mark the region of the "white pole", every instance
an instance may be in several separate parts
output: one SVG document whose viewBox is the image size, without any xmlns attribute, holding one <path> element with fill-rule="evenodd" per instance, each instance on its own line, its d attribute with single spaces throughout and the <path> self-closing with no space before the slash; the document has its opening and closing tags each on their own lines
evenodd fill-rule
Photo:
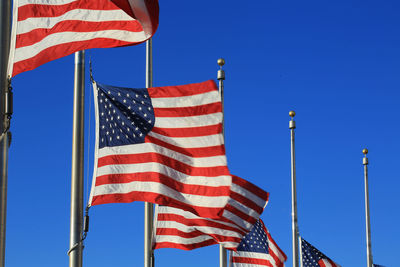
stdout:
<svg viewBox="0 0 400 267">
<path fill-rule="evenodd" d="M 219 82 L 219 89 L 221 96 L 222 110 L 223 115 L 224 113 L 224 87 L 225 73 L 223 69 L 222 71 L 222 66 L 224 66 L 225 62 L 224 58 L 220 58 L 217 62 L 220 67 L 217 74 L 217 78 Z M 219 247 L 219 267 L 227 267 L 227 251 L 221 244 Z M 222 126 L 223 130 L 224 144 L 225 142 L 225 137 L 224 120 L 224 116 Z"/>
<path fill-rule="evenodd" d="M 69 267 L 82 267 L 82 257 L 83 245 L 81 241 L 83 228 L 83 193 L 84 181 L 83 177 L 84 169 L 84 95 L 85 67 L 84 51 L 75 52 L 75 66 L 74 89 L 73 120 L 72 156 L 71 177 L 71 204 L 70 227 L 70 239 L 69 262 Z"/>
<path fill-rule="evenodd" d="M 363 149 L 363 154 L 365 155 L 363 159 L 364 171 L 365 191 L 365 204 L 366 224 L 366 236 L 367 256 L 367 267 L 372 267 L 373 261 L 372 257 L 371 244 L 371 235 L 370 222 L 369 201 L 368 179 L 368 164 L 369 164 L 367 156 L 368 152 L 368 149 Z"/>
<path fill-rule="evenodd" d="M 298 252 L 299 248 L 298 243 L 298 233 L 297 210 L 297 202 L 296 183 L 296 179 L 295 156 L 295 133 L 294 131 L 296 127 L 294 119 L 295 112 L 290 110 L 289 115 L 291 119 L 289 123 L 289 127 L 291 135 L 291 182 L 292 204 L 292 239 L 293 261 L 293 267 L 299 267 L 299 256 Z"/>
<path fill-rule="evenodd" d="M 152 240 L 153 218 L 154 208 L 152 203 L 145 202 L 144 209 L 145 209 L 144 214 L 144 267 L 154 267 L 154 257 L 152 249 Z M 152 51 L 152 39 L 149 39 L 146 43 L 146 88 L 152 87 L 153 82 Z"/>
</svg>

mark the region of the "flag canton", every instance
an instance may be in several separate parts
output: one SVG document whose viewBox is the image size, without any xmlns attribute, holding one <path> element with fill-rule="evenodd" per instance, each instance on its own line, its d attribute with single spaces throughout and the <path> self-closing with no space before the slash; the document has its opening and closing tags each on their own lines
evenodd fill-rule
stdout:
<svg viewBox="0 0 400 267">
<path fill-rule="evenodd" d="M 304 267 L 319 267 L 321 266 L 317 263 L 322 259 L 328 259 L 328 257 L 326 256 L 321 252 L 309 243 L 303 239 L 301 239 L 302 256 L 303 264 Z"/>
<path fill-rule="evenodd" d="M 117 87 L 97 84 L 98 90 L 99 133 L 99 148 L 118 146 L 133 144 L 144 143 L 145 137 L 150 130 L 154 127 L 155 117 L 153 107 L 147 89 L 136 89 Z"/>
<path fill-rule="evenodd" d="M 252 229 L 242 240 L 238 247 L 237 246 L 237 251 L 241 251 L 254 252 L 264 253 L 268 254 L 269 253 L 268 248 L 268 238 L 263 226 L 259 220 L 254 224 L 254 225 Z"/>
</svg>

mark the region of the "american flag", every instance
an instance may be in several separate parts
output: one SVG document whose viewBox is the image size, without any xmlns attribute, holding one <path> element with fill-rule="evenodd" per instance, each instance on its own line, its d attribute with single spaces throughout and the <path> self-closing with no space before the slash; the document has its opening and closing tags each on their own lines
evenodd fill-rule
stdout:
<svg viewBox="0 0 400 267">
<path fill-rule="evenodd" d="M 244 237 L 238 247 L 236 252 L 234 251 L 231 252 L 231 267 L 255 267 L 259 266 L 278 267 L 284 267 L 284 262 L 288 259 L 284 252 L 280 249 L 274 240 L 260 218 L 253 227 L 251 231 Z"/>
<path fill-rule="evenodd" d="M 156 209 L 155 232 L 153 243 L 154 249 L 163 248 L 175 248 L 189 250 L 219 243 L 228 249 L 236 249 L 244 235 L 249 232 L 252 226 L 258 219 L 267 203 L 268 197 L 268 193 L 249 182 L 236 176 L 232 176 L 232 182 L 230 199 L 221 219 L 217 220 L 199 217 L 191 213 L 180 209 L 164 206 L 160 206 Z"/>
<path fill-rule="evenodd" d="M 329 258 L 309 243 L 302 238 L 301 239 L 302 261 L 304 267 L 339 267 L 341 266 L 334 262 Z"/>
<path fill-rule="evenodd" d="M 94 83 L 97 124 L 95 166 L 94 176 L 89 204 L 94 205 L 121 202 L 143 201 L 185 209 L 205 218 L 220 218 L 228 202 L 232 180 L 227 165 L 222 133 L 222 112 L 221 97 L 213 80 L 201 83 L 177 86 L 159 87 L 144 89 L 134 89 L 103 85 Z"/>
<path fill-rule="evenodd" d="M 77 51 L 92 48 L 105 48 L 137 44 L 145 41 L 153 35 L 158 25 L 158 0 L 51 0 L 15 0 L 13 11 L 13 26 L 11 38 L 10 55 L 8 69 L 8 75 L 13 76 L 25 71 L 31 70 L 47 62 L 73 53 Z"/>
</svg>

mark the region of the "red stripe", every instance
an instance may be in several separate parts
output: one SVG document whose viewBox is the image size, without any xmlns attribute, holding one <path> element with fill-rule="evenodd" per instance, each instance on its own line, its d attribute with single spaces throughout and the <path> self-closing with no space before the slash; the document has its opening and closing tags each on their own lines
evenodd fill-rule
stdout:
<svg viewBox="0 0 400 267">
<path fill-rule="evenodd" d="M 114 4 L 110 1 L 100 0 L 95 1 L 79 0 L 81 1 L 76 1 L 62 5 L 54 5 L 30 4 L 22 6 L 18 8 L 18 21 L 22 21 L 29 18 L 33 17 L 37 18 L 42 17 L 55 17 L 60 16 L 64 14 L 69 11 L 76 9 L 101 10 L 116 10 L 120 9 Z"/>
<path fill-rule="evenodd" d="M 191 137 L 204 136 L 213 135 L 217 134 L 222 133 L 222 123 L 219 124 L 199 127 L 185 128 L 163 128 L 153 127 L 152 132 L 166 136 L 173 137 Z"/>
<path fill-rule="evenodd" d="M 172 86 L 158 87 L 148 88 L 148 91 L 151 98 L 158 98 L 175 97 L 188 96 L 200 94 L 213 91 L 218 90 L 216 85 L 213 80 L 203 82 L 184 85 Z"/>
<path fill-rule="evenodd" d="M 157 243 L 155 244 L 154 249 L 165 248 L 174 248 L 184 250 L 192 250 L 198 248 L 216 244 L 218 244 L 215 240 L 211 239 L 205 241 L 193 244 L 180 244 L 169 242 L 165 242 Z"/>
<path fill-rule="evenodd" d="M 241 178 L 237 176 L 233 175 L 232 176 L 232 183 L 233 183 L 240 186 L 240 187 L 244 188 L 249 191 L 256 195 L 262 199 L 264 199 L 268 201 L 269 195 L 269 193 L 268 193 L 257 186 L 248 181 Z"/>
<path fill-rule="evenodd" d="M 270 261 L 262 259 L 250 258 L 241 257 L 237 257 L 233 256 L 232 258 L 232 262 L 237 263 L 253 264 L 257 264 L 262 266 L 266 266 L 273 267 L 272 263 Z"/>
<path fill-rule="evenodd" d="M 225 175 L 229 175 L 229 171 L 227 166 L 203 167 L 194 167 L 177 160 L 158 153 L 142 153 L 138 154 L 125 154 L 113 155 L 102 157 L 98 159 L 98 167 L 101 167 L 110 165 L 133 164 L 146 163 L 155 162 L 167 166 L 187 175 L 192 176 L 199 176 L 212 177 Z M 235 197 L 239 198 L 238 196 Z"/>
<path fill-rule="evenodd" d="M 120 30 L 134 32 L 142 32 L 143 30 L 142 26 L 139 22 L 135 20 L 129 21 L 118 21 L 96 22 L 83 21 L 69 20 L 64 20 L 54 25 L 54 27 L 47 29 L 41 28 L 35 29 L 29 32 L 22 34 L 18 34 L 16 38 L 16 48 L 18 48 L 32 45 L 42 40 L 46 37 L 52 34 L 64 32 L 95 32 L 107 30 Z"/>
<path fill-rule="evenodd" d="M 168 235 L 177 236 L 182 238 L 186 238 L 186 239 L 199 237 L 204 235 L 205 234 L 197 230 L 195 230 L 188 232 L 184 232 L 179 230 L 175 228 L 161 228 L 157 227 L 156 231 L 156 235 L 160 235 L 160 236 L 164 235 Z"/>
<path fill-rule="evenodd" d="M 201 218 L 194 219 L 190 219 L 186 218 L 183 216 L 175 214 L 169 213 L 159 213 L 158 216 L 157 220 L 160 221 L 175 221 L 185 225 L 189 227 L 192 226 L 194 227 L 199 226 L 204 226 L 216 228 L 236 232 L 243 235 L 246 233 L 237 228 L 220 223 L 216 221 L 212 221 Z"/>
<path fill-rule="evenodd" d="M 190 107 L 185 107 L 163 108 L 154 108 L 154 113 L 156 117 L 184 117 L 195 116 L 211 114 L 222 112 L 222 107 L 221 102 L 217 102 L 215 103 L 214 103 L 202 105 Z"/>
<path fill-rule="evenodd" d="M 43 50 L 35 56 L 31 58 L 14 63 L 12 77 L 22 72 L 31 70 L 43 64 L 48 62 L 71 54 L 77 51 L 93 48 L 103 48 L 123 46 L 141 43 L 142 42 L 132 43 L 113 39 L 101 38 L 91 39 L 93 40 L 83 41 L 79 41 L 71 42 L 63 44 L 56 45 Z"/>
<path fill-rule="evenodd" d="M 327 267 L 323 260 L 324 259 L 322 259 L 318 261 L 319 266 L 323 267 Z"/>
<path fill-rule="evenodd" d="M 147 192 L 134 191 L 124 194 L 111 194 L 95 196 L 93 197 L 91 205 L 93 206 L 102 204 L 115 203 L 129 203 L 135 201 L 140 201 L 153 203 L 161 205 L 167 205 L 173 207 L 182 209 L 193 213 L 201 217 L 211 218 L 216 219 L 220 218 L 221 208 L 209 207 L 204 207 L 196 206 L 192 204 L 187 204 L 164 195 L 157 193 Z"/>
<path fill-rule="evenodd" d="M 224 145 L 220 145 L 207 147 L 197 148 L 184 148 L 176 146 L 160 140 L 154 137 L 147 135 L 145 138 L 145 142 L 148 143 L 152 143 L 169 149 L 182 154 L 195 158 L 208 157 L 225 155 L 225 149 Z"/>
<path fill-rule="evenodd" d="M 179 192 L 193 195 L 206 196 L 229 196 L 229 186 L 209 186 L 199 185 L 185 184 L 181 182 L 175 180 L 165 175 L 155 172 L 143 172 L 141 173 L 119 174 L 110 174 L 96 177 L 96 181 L 95 186 L 105 185 L 110 184 L 119 184 L 135 182 L 150 182 L 159 183 L 171 188 Z"/>
</svg>

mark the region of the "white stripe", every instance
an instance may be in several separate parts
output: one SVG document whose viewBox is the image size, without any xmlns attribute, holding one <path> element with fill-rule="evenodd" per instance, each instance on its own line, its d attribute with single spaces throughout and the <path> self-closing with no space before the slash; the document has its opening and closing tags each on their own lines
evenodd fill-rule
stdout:
<svg viewBox="0 0 400 267">
<path fill-rule="evenodd" d="M 98 164 L 99 146 L 99 126 L 98 128 L 99 122 L 98 101 L 96 101 L 98 98 L 98 91 L 96 82 L 92 81 L 93 90 L 93 94 L 95 101 L 94 100 L 95 110 L 95 118 L 96 122 L 95 135 L 95 150 L 94 157 L 93 172 L 91 188 L 88 204 L 88 206 L 91 206 L 96 183 L 97 168 Z"/>
<path fill-rule="evenodd" d="M 227 161 L 225 155 L 209 157 L 202 157 L 196 158 L 185 155 L 161 146 L 155 144 L 149 143 L 140 143 L 142 144 L 126 145 L 124 146 L 106 147 L 99 149 L 99 158 L 112 155 L 131 155 L 147 153 L 157 153 L 174 159 L 191 166 L 202 167 L 206 167 L 227 166 Z"/>
<path fill-rule="evenodd" d="M 266 260 L 272 263 L 274 263 L 273 258 L 268 254 L 263 253 L 249 252 L 242 251 L 238 252 L 232 252 L 233 256 L 233 257 L 240 258 L 251 258 L 255 259 Z M 233 263 L 233 267 L 255 267 L 264 266 L 262 265 L 256 264 L 240 263 Z"/>
<path fill-rule="evenodd" d="M 207 226 L 189 226 L 179 222 L 173 221 L 162 221 L 158 220 L 157 224 L 157 228 L 159 229 L 164 228 L 173 228 L 186 233 L 189 233 L 197 230 L 205 234 L 205 235 L 210 234 L 214 234 L 221 235 L 227 237 L 236 237 L 240 239 L 241 239 L 241 235 L 236 232 L 224 229 Z"/>
<path fill-rule="evenodd" d="M 186 128 L 206 126 L 214 125 L 218 124 L 222 122 L 222 114 L 223 113 L 219 112 L 217 113 L 197 116 L 185 117 L 158 117 L 156 118 L 154 127 L 163 128 Z"/>
<path fill-rule="evenodd" d="M 112 194 L 124 194 L 135 191 L 141 192 L 141 194 L 145 194 L 147 192 L 151 193 L 155 193 L 166 196 L 184 203 L 195 206 L 199 207 L 214 208 L 222 208 L 225 206 L 228 197 L 224 196 L 202 196 L 189 194 L 178 192 L 163 184 L 155 182 L 138 182 L 133 182 L 121 184 L 110 184 L 100 185 L 96 186 L 94 192 L 93 196 L 98 196 Z"/>
<path fill-rule="evenodd" d="M 31 4 L 49 5 L 62 5 L 74 2 L 78 2 L 80 0 L 19 0 L 19 7 Z"/>
<path fill-rule="evenodd" d="M 230 186 L 231 182 L 231 176 L 228 175 L 224 176 L 223 175 L 219 176 L 206 177 L 198 176 L 190 176 L 160 163 L 154 162 L 147 162 L 149 163 L 125 164 L 116 164 L 98 167 L 97 172 L 97 177 L 110 174 L 123 174 L 134 173 L 153 172 L 157 172 L 165 175 L 177 181 L 190 185 L 218 186 Z"/>
<path fill-rule="evenodd" d="M 204 241 L 212 239 L 212 237 L 205 235 L 203 235 L 191 238 L 187 238 L 173 235 L 157 235 L 157 243 L 166 242 L 172 243 L 179 244 L 187 245 L 200 243 Z"/>
<path fill-rule="evenodd" d="M 248 222 L 244 220 L 240 217 L 235 214 L 230 212 L 231 211 L 225 210 L 224 209 L 222 216 L 223 217 L 233 222 L 243 229 L 244 230 L 248 231 L 247 232 L 251 229 L 252 226 L 253 225 Z M 228 202 L 230 202 L 230 199 L 228 199 Z"/>
<path fill-rule="evenodd" d="M 212 135 L 196 137 L 171 137 L 152 132 L 148 132 L 150 133 L 148 135 L 173 145 L 178 146 L 182 148 L 198 148 L 205 147 L 218 146 L 222 144 L 223 144 L 223 135 L 221 134 Z"/>
<path fill-rule="evenodd" d="M 275 242 L 271 241 L 270 242 L 270 237 L 268 240 L 268 244 L 269 250 L 274 252 L 274 254 L 278 257 L 281 262 L 284 262 L 285 260 L 285 258 L 283 254 L 281 254 L 280 250 L 278 248 L 275 244 Z"/>
<path fill-rule="evenodd" d="M 241 195 L 250 200 L 260 207 L 263 208 L 265 204 L 266 201 L 263 199 L 242 187 L 234 183 L 232 183 L 231 190 L 232 191 L 237 193 Z"/>
<path fill-rule="evenodd" d="M 192 107 L 196 105 L 203 105 L 220 102 L 220 96 L 218 91 L 214 90 L 213 91 L 196 95 L 177 97 L 156 98 L 152 97 L 151 99 L 153 107 L 156 108 L 164 108 L 185 107 Z"/>
<path fill-rule="evenodd" d="M 207 218 L 203 218 L 196 215 L 190 212 L 186 211 L 176 208 L 165 206 L 158 206 L 158 213 L 161 214 L 174 214 L 182 216 L 187 219 L 191 220 L 192 219 L 199 219 L 206 220 L 212 222 L 214 222 L 225 225 L 226 226 L 238 229 L 238 231 L 244 232 L 243 231 L 243 230 L 236 225 L 234 224 L 223 221 L 215 220 Z"/>
<path fill-rule="evenodd" d="M 97 38 L 106 38 L 124 41 L 129 42 L 139 42 L 147 39 L 146 38 L 143 32 L 133 32 L 117 30 L 105 30 L 107 31 L 93 32 L 66 32 L 56 33 L 48 36 L 41 41 L 33 45 L 20 48 L 16 49 L 15 57 L 13 62 L 17 62 L 31 58 L 35 56 L 43 50 L 47 48 L 61 44 L 69 43 L 75 41 L 84 41 L 91 40 Z"/>
<path fill-rule="evenodd" d="M 21 34 L 29 32 L 35 29 L 50 29 L 60 22 L 64 21 L 73 20 L 79 22 L 69 22 L 72 24 L 77 24 L 87 22 L 95 22 L 118 21 L 134 21 L 134 19 L 121 10 L 94 10 L 78 9 L 74 9 L 67 12 L 60 16 L 56 17 L 32 17 L 22 21 L 19 21 L 18 24 L 17 34 Z"/>
<path fill-rule="evenodd" d="M 326 267 L 335 267 L 333 266 L 332 266 L 328 260 L 322 259 L 322 260 Z"/>
</svg>

